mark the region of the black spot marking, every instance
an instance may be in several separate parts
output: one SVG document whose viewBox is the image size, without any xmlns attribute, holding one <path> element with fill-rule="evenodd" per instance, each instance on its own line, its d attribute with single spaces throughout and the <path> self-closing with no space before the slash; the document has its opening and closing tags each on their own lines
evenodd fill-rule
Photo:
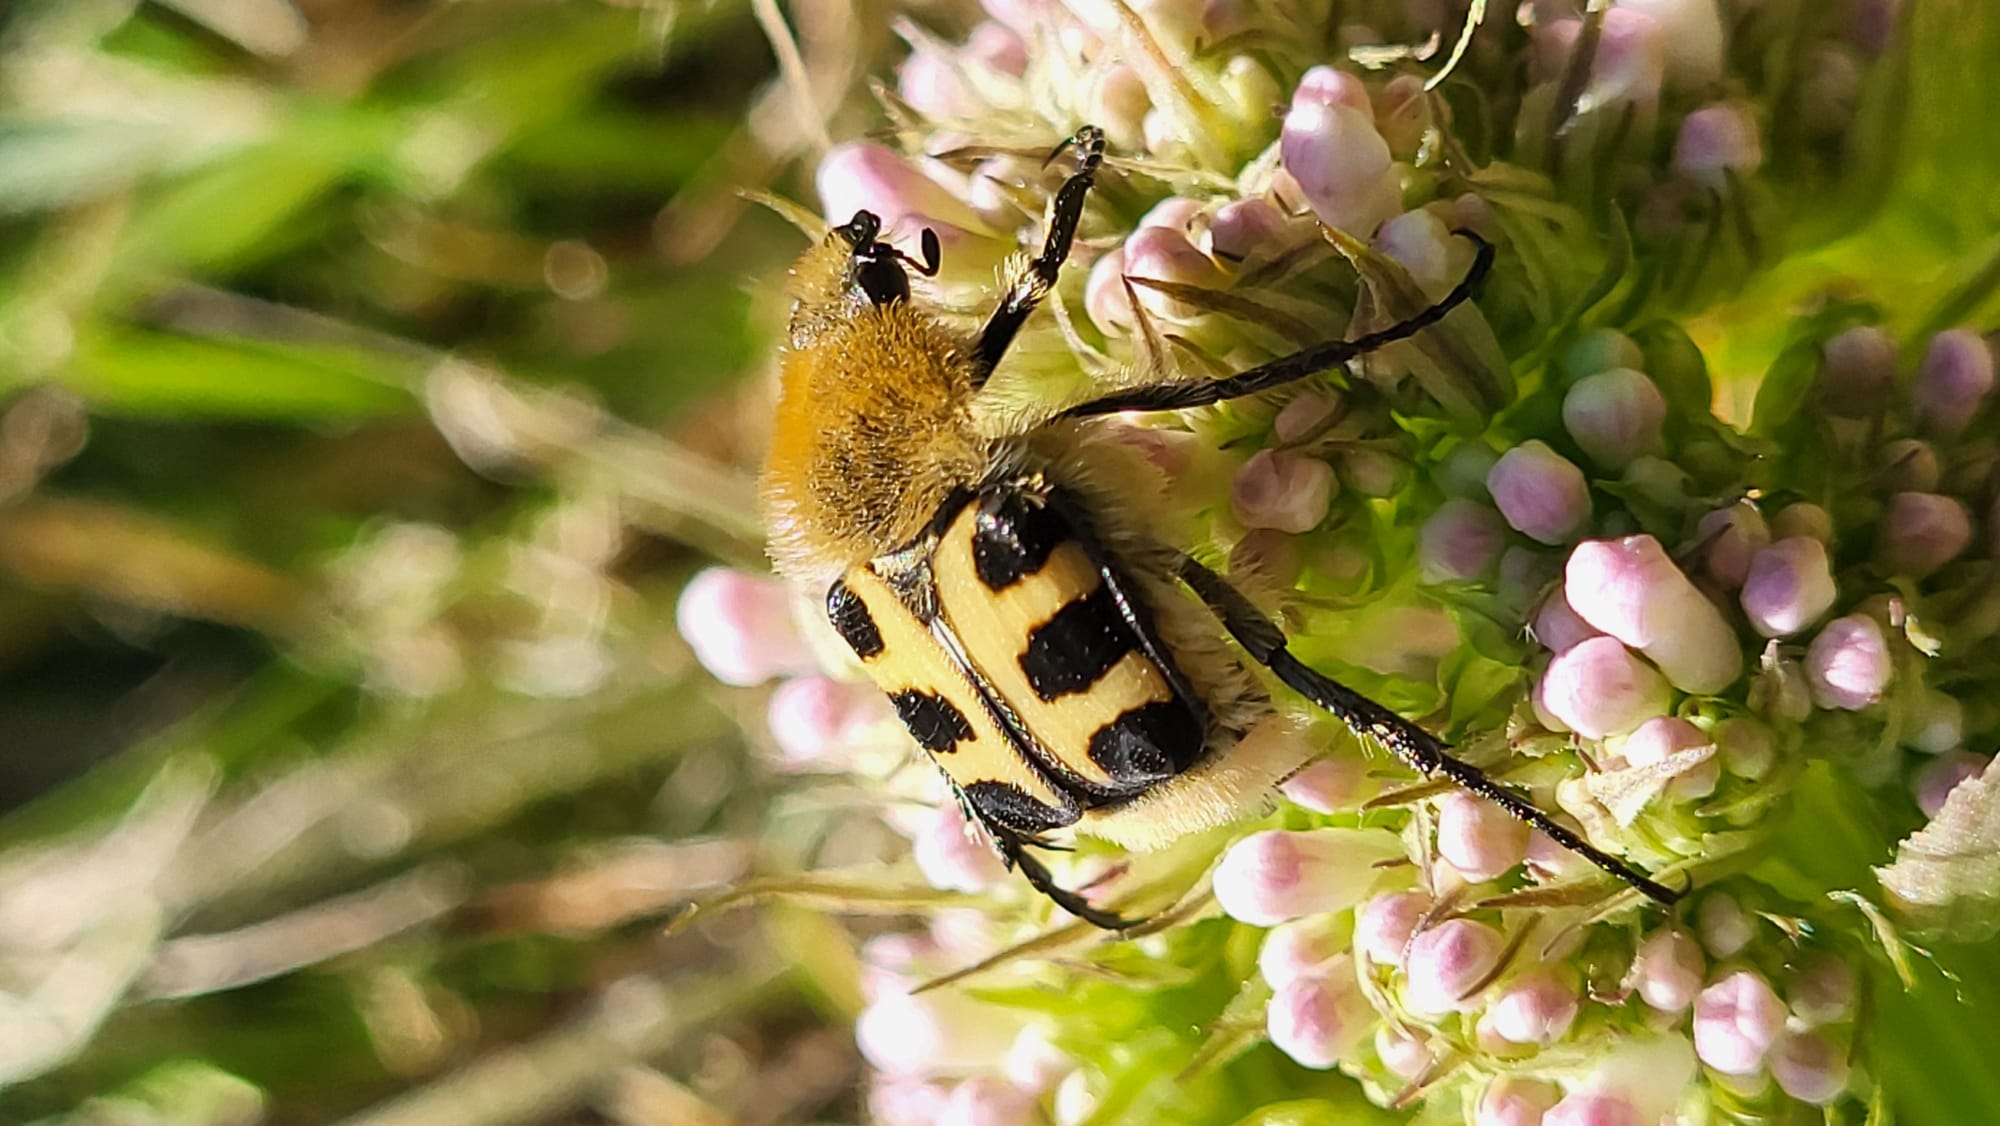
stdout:
<svg viewBox="0 0 2000 1126">
<path fill-rule="evenodd" d="M 1187 705 L 1177 700 L 1152 702 L 1124 713 L 1092 734 L 1088 749 L 1089 757 L 1117 782 L 1137 786 L 1155 784 L 1189 769 L 1197 760 L 1206 741 L 1202 721 Z"/>
<path fill-rule="evenodd" d="M 1071 601 L 1032 631 L 1018 661 L 1032 688 L 1044 702 L 1089 689 L 1126 655 L 1138 648 L 1138 640 L 1121 610 L 1111 587 L 1103 585 L 1087 596 Z"/>
<path fill-rule="evenodd" d="M 1000 591 L 1041 570 L 1056 547 L 1074 537 L 1068 524 L 1053 508 L 1035 501 L 1017 488 L 984 497 L 977 515 L 971 543 L 975 573 L 989 590 Z"/>
<path fill-rule="evenodd" d="M 836 580 L 827 593 L 827 610 L 830 621 L 838 634 L 848 643 L 859 659 L 866 661 L 879 655 L 884 649 L 884 643 L 878 627 L 865 603 L 841 580 Z"/>
<path fill-rule="evenodd" d="M 978 781 L 963 786 L 962 791 L 967 802 L 986 821 L 1017 833 L 1031 835 L 1073 824 L 1080 815 L 1079 810 L 1057 808 L 1034 798 L 1012 784 L 995 781 Z"/>
<path fill-rule="evenodd" d="M 919 744 L 933 754 L 953 753 L 959 743 L 972 740 L 974 733 L 964 714 L 948 700 L 941 696 L 910 689 L 891 694 L 890 699 L 899 717 Z"/>
</svg>

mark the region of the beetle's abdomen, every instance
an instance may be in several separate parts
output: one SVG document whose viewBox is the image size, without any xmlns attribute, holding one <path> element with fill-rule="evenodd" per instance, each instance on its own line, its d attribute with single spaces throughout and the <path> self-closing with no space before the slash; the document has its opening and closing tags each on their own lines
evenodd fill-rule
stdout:
<svg viewBox="0 0 2000 1126">
<path fill-rule="evenodd" d="M 1082 811 L 1132 798 L 1184 771 L 1202 756 L 1207 720 L 1151 626 L 1151 614 L 1117 566 L 1060 510 L 1024 487 L 993 486 L 970 498 L 956 497 L 918 548 L 855 568 L 829 592 L 829 616 L 912 731 L 978 812 L 1005 828 L 1031 832 L 1074 822 Z"/>
</svg>

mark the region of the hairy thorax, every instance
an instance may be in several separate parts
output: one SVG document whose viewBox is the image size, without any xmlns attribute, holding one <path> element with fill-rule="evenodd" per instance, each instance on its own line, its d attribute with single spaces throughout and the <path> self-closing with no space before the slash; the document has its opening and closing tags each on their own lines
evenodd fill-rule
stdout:
<svg viewBox="0 0 2000 1126">
<path fill-rule="evenodd" d="M 963 341 L 937 322 L 900 304 L 821 317 L 804 308 L 794 319 L 791 345 L 783 356 L 781 396 L 761 489 L 776 563 L 782 571 L 800 578 L 825 579 L 855 563 L 901 548 L 920 534 L 953 490 L 977 483 L 986 468 L 986 442 L 975 433 L 968 404 L 974 386 Z"/>
</svg>

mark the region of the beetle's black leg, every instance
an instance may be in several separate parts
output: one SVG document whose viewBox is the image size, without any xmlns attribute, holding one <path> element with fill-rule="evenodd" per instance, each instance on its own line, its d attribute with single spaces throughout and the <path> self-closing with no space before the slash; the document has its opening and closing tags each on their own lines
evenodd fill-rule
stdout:
<svg viewBox="0 0 2000 1126">
<path fill-rule="evenodd" d="M 1481 770 L 1451 755 L 1449 747 L 1430 733 L 1353 690 L 1303 665 L 1288 651 L 1284 634 L 1223 577 L 1190 558 L 1183 557 L 1177 576 L 1207 604 L 1241 646 L 1291 688 L 1340 719 L 1357 733 L 1373 738 L 1425 777 L 1442 777 L 1489 801 L 1657 902 L 1672 906 L 1685 892 L 1672 890 L 1597 848 L 1558 823 L 1518 793 L 1490 778 Z"/>
<path fill-rule="evenodd" d="M 962 814 L 968 822 L 978 826 L 999 854 L 1006 868 L 1019 871 L 1031 887 L 1074 916 L 1102 929 L 1118 931 L 1129 929 L 1144 920 L 1130 920 L 1092 906 L 1080 895 L 1059 885 L 1047 868 L 1025 850 L 1030 846 L 1063 851 L 1067 848 L 1019 832 L 997 823 L 976 807 L 954 783 L 953 788 Z"/>
<path fill-rule="evenodd" d="M 1011 281 L 1001 301 L 984 326 L 977 343 L 978 379 L 982 384 L 1006 352 L 1022 324 L 1056 284 L 1059 272 L 1071 249 L 1087 196 L 1104 156 L 1104 134 L 1098 127 L 1085 125 L 1051 154 L 1051 160 L 1073 146 L 1081 153 L 1080 166 L 1058 189 L 1041 254 L 1025 264 Z"/>
<path fill-rule="evenodd" d="M 1322 372 L 1349 360 L 1410 337 L 1438 323 L 1454 309 L 1469 299 L 1490 269 L 1494 255 L 1493 245 L 1469 230 L 1454 232 L 1477 244 L 1476 258 L 1464 277 L 1445 297 L 1408 319 L 1356 338 L 1317 345 L 1224 378 L 1210 381 L 1157 384 L 1132 388 L 1067 409 L 1060 417 L 1075 418 L 1127 411 L 1170 411 L 1204 406 L 1258 393 Z"/>
<path fill-rule="evenodd" d="M 993 832 L 993 839 L 1007 865 L 1018 869 L 1029 885 L 1075 917 L 1102 929 L 1120 931 L 1132 928 L 1144 920 L 1129 919 L 1092 906 L 1080 895 L 1057 884 L 1052 875 L 1037 859 L 1027 853 L 1022 841 L 1003 830 Z"/>
</svg>

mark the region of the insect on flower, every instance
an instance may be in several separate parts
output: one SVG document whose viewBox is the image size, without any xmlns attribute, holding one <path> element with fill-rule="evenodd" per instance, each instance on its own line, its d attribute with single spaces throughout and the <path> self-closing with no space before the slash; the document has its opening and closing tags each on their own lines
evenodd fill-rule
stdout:
<svg viewBox="0 0 2000 1126">
<path fill-rule="evenodd" d="M 1299 381 L 1436 324 L 1470 296 L 1492 264 L 1492 246 L 1474 236 L 1478 257 L 1456 289 L 1417 315 L 1372 334 L 1311 347 L 1225 378 L 1128 387 L 1086 402 L 1028 410 L 981 393 L 1025 321 L 1055 286 L 1103 158 L 1103 132 L 1086 126 L 1049 157 L 1076 152 L 1080 165 L 1058 189 L 1040 255 L 1016 263 L 998 305 L 975 336 L 955 330 L 912 299 L 908 270 L 931 276 L 940 265 L 937 236 L 924 230 L 920 261 L 879 239 L 879 217 L 863 209 L 801 256 L 791 274 L 792 311 L 773 440 L 761 485 L 780 571 L 825 589 L 829 618 L 952 786 L 967 816 L 1030 884 L 1076 916 L 1107 929 L 1131 925 L 1059 885 L 1029 850 L 1055 844 L 1045 835 L 1066 828 L 1140 850 L 1237 819 L 1312 757 L 1249 663 L 1385 746 L 1423 775 L 1443 777 L 1491 801 L 1661 903 L 1676 894 L 1581 839 L 1409 721 L 1297 661 L 1281 632 L 1224 578 L 1163 539 L 1125 484 L 1135 480 L 1128 449 L 1101 436 L 1102 416 L 1129 411 L 1178 411 L 1236 399 Z"/>
</svg>

